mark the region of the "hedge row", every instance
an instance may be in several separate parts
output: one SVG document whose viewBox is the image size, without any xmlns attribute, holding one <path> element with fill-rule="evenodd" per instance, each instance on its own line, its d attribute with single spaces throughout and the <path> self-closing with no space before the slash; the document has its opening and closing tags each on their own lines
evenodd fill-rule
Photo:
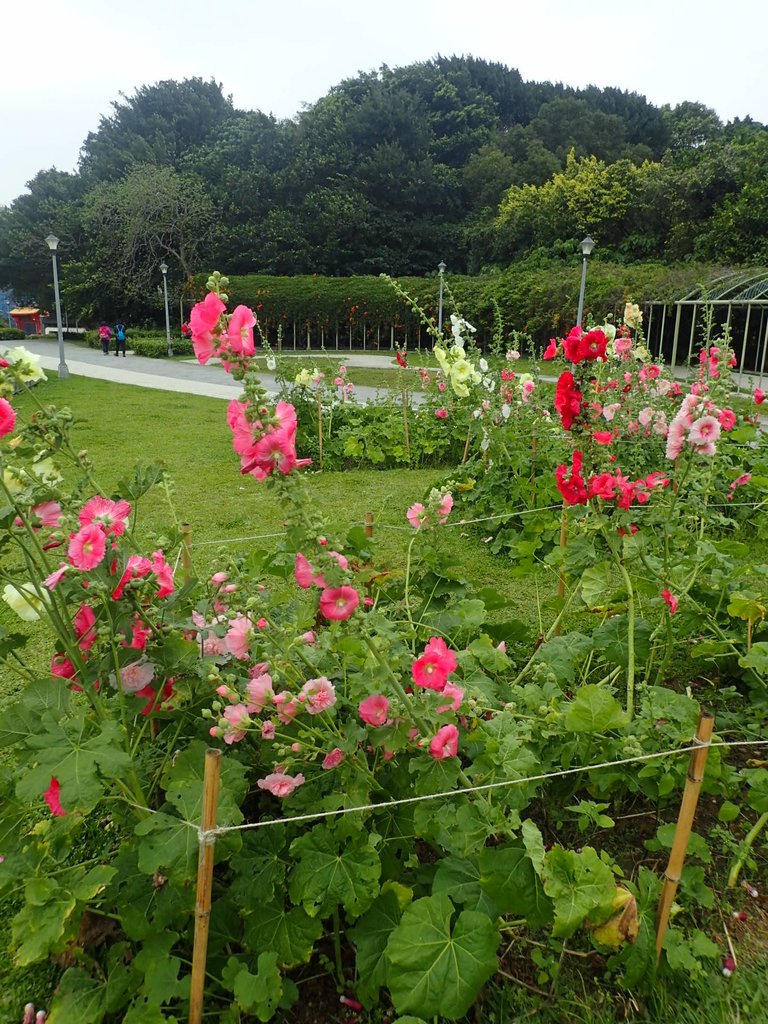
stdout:
<svg viewBox="0 0 768 1024">
<path fill-rule="evenodd" d="M 263 275 L 245 275 L 230 278 L 230 302 L 253 308 L 274 344 L 280 326 L 286 346 L 323 343 L 330 348 L 340 338 L 342 348 L 353 339 L 356 347 L 363 341 L 389 347 L 390 339 L 401 345 L 407 338 L 413 343 L 417 335 L 418 318 L 382 277 L 327 278 L 318 276 L 275 277 Z M 537 343 L 545 343 L 551 335 L 568 329 L 576 321 L 581 263 L 538 265 L 531 259 L 497 274 L 472 277 L 445 274 L 444 313 L 445 319 L 455 308 L 478 328 L 478 342 L 487 344 L 493 336 L 494 300 L 500 308 L 506 328 L 528 332 Z M 726 268 L 699 264 L 664 265 L 656 263 L 619 264 L 605 263 L 593 257 L 588 266 L 584 314 L 599 318 L 608 313 L 619 314 L 628 298 L 641 304 L 656 301 L 671 302 L 730 271 Z M 439 281 L 436 275 L 429 278 L 401 278 L 398 283 L 437 321 Z M 193 287 L 200 298 L 205 293 L 205 278 L 197 278 Z"/>
<path fill-rule="evenodd" d="M 15 341 L 24 340 L 26 336 L 24 331 L 20 329 L 7 327 L 0 327 L 0 341 Z"/>
</svg>

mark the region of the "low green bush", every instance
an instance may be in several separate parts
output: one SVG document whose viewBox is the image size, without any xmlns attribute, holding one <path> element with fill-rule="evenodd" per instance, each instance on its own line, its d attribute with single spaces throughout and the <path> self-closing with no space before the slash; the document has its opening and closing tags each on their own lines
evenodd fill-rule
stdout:
<svg viewBox="0 0 768 1024">
<path fill-rule="evenodd" d="M 25 335 L 24 331 L 17 328 L 4 327 L 0 327 L 0 341 L 10 341 L 23 340 L 25 339 Z"/>
<path fill-rule="evenodd" d="M 129 333 L 127 345 L 135 354 L 152 358 L 161 358 L 167 356 L 167 340 L 165 336 L 135 336 Z M 194 353 L 191 341 L 187 339 L 174 338 L 172 342 L 173 354 L 178 355 L 193 355 Z"/>
</svg>

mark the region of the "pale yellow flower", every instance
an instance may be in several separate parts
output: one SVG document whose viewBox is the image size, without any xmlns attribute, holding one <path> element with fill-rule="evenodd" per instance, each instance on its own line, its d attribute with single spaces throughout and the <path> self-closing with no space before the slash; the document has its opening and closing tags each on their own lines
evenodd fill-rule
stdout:
<svg viewBox="0 0 768 1024">
<path fill-rule="evenodd" d="M 313 377 L 311 372 L 305 368 L 298 373 L 295 378 L 295 383 L 300 386 L 307 387 L 311 386 L 313 382 Z"/>
<path fill-rule="evenodd" d="M 9 606 L 22 620 L 30 622 L 39 619 L 45 603 L 37 593 L 32 583 L 24 583 L 20 589 L 8 583 L 5 587 L 2 596 L 5 601 Z"/>
<path fill-rule="evenodd" d="M 47 379 L 45 374 L 40 365 L 40 357 L 28 351 L 22 346 L 18 346 L 5 352 L 4 358 L 13 366 L 14 372 L 22 382 L 29 383 Z"/>
<path fill-rule="evenodd" d="M 624 315 L 624 322 L 626 326 L 633 330 L 637 330 L 642 326 L 643 314 L 639 307 L 636 303 L 627 302 L 625 306 Z"/>
</svg>

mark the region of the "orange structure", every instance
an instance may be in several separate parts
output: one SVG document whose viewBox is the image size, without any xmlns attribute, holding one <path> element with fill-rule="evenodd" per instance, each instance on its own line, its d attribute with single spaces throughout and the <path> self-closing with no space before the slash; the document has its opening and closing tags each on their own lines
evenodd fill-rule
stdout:
<svg viewBox="0 0 768 1024">
<path fill-rule="evenodd" d="M 41 313 L 40 309 L 29 307 L 21 307 L 10 310 L 10 316 L 15 327 L 24 331 L 25 335 L 37 335 L 42 334 Z"/>
</svg>

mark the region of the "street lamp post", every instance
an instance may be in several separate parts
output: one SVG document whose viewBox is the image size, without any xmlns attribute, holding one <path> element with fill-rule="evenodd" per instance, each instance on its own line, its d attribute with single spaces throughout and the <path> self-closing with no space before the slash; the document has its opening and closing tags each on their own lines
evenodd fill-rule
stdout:
<svg viewBox="0 0 768 1024">
<path fill-rule="evenodd" d="M 169 307 L 168 301 L 167 280 L 168 265 L 163 261 L 159 266 L 163 276 L 163 284 L 165 311 L 166 330 L 167 340 L 167 353 L 169 357 L 173 357 L 173 352 L 170 328 Z"/>
<path fill-rule="evenodd" d="M 577 326 L 581 327 L 585 292 L 585 288 L 587 260 L 594 248 L 595 243 L 589 235 L 584 238 L 580 244 L 582 255 L 582 269 L 577 318 Z"/>
<path fill-rule="evenodd" d="M 63 331 L 59 289 L 56 250 L 60 241 L 54 234 L 49 234 L 45 240 L 51 252 L 52 260 L 55 300 L 59 355 L 58 378 L 67 379 L 70 375 L 65 359 Z"/>
<path fill-rule="evenodd" d="M 442 335 L 443 311 L 443 295 L 444 273 L 447 265 L 442 261 L 438 264 L 439 276 L 439 297 L 438 320 L 438 332 Z"/>
</svg>

